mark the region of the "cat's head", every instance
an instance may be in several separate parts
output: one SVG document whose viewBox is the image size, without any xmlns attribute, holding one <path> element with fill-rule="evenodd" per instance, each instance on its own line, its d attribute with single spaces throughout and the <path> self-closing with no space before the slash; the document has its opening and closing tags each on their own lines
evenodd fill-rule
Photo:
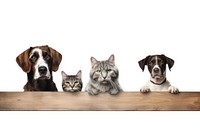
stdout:
<svg viewBox="0 0 200 133">
<path fill-rule="evenodd" d="M 114 55 L 111 55 L 108 59 L 108 60 L 99 61 L 93 57 L 91 57 L 91 65 L 92 67 L 90 73 L 90 77 L 93 82 L 95 82 L 105 85 L 109 84 L 111 81 L 115 81 L 118 77 L 119 74 L 118 69 L 115 64 L 115 59 Z"/>
<path fill-rule="evenodd" d="M 76 75 L 68 75 L 63 71 L 61 72 L 62 78 L 62 85 L 63 91 L 73 92 L 77 92 L 82 90 L 82 85 L 83 87 L 82 80 L 82 73 L 80 69 Z"/>
</svg>

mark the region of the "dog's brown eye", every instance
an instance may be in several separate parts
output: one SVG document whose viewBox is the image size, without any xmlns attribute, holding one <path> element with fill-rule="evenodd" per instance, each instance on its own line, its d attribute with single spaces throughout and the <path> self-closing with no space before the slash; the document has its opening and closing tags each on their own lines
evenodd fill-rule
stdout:
<svg viewBox="0 0 200 133">
<path fill-rule="evenodd" d="M 160 60 L 157 62 L 161 65 L 165 63 L 161 60 Z"/>
<path fill-rule="evenodd" d="M 37 57 L 34 55 L 30 57 L 30 61 L 33 63 L 37 61 Z"/>
<path fill-rule="evenodd" d="M 45 55 L 44 58 L 46 60 L 50 60 L 50 55 Z"/>
<path fill-rule="evenodd" d="M 154 64 L 154 62 L 156 61 L 152 60 L 148 63 L 150 64 Z"/>
</svg>

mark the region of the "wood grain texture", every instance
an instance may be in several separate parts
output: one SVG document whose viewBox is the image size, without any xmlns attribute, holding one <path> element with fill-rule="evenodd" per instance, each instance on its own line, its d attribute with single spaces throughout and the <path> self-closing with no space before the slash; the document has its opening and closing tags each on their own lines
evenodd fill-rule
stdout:
<svg viewBox="0 0 200 133">
<path fill-rule="evenodd" d="M 113 96 L 109 94 L 100 94 L 96 96 L 92 96 L 85 92 L 76 93 L 58 92 L 0 92 L 0 110 L 63 110 L 76 111 L 74 110 L 81 111 L 121 111 L 133 111 L 138 110 L 143 111 L 150 110 L 165 110 L 169 111 L 186 110 L 200 110 L 200 92 L 182 92 L 176 95 L 165 92 L 152 92 L 147 94 L 143 94 L 139 92 L 123 92 L 117 95 L 118 96 Z"/>
</svg>

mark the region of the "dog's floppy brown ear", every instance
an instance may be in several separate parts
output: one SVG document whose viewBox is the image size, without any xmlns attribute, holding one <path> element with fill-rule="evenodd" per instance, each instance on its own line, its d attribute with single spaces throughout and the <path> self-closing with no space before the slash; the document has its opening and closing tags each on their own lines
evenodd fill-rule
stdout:
<svg viewBox="0 0 200 133">
<path fill-rule="evenodd" d="M 147 57 L 143 59 L 138 62 L 141 69 L 144 71 L 145 67 L 146 64 L 147 66 L 147 61 L 150 56 L 147 56 Z"/>
<path fill-rule="evenodd" d="M 58 70 L 60 64 L 62 59 L 62 55 L 54 49 L 50 47 L 49 46 L 51 56 L 52 58 L 52 69 L 54 72 Z"/>
<path fill-rule="evenodd" d="M 171 69 L 172 68 L 174 64 L 174 60 L 164 55 L 166 59 L 169 69 L 170 71 Z"/>
<path fill-rule="evenodd" d="M 29 53 L 31 49 L 31 46 L 30 48 L 26 50 L 16 57 L 16 61 L 20 67 L 21 67 L 23 71 L 27 73 L 30 72 L 31 68 L 31 66 L 29 60 Z"/>
</svg>

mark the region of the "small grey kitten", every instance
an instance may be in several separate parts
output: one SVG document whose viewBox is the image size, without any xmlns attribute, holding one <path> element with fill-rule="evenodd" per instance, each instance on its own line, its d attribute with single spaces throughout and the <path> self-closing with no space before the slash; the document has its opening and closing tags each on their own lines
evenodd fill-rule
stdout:
<svg viewBox="0 0 200 133">
<path fill-rule="evenodd" d="M 83 83 L 82 82 L 82 77 L 81 79 L 82 75 L 81 77 L 82 73 L 80 69 L 76 75 L 68 75 L 63 71 L 61 72 L 62 78 L 62 87 L 63 91 L 68 92 L 78 92 L 82 90 Z"/>
<path fill-rule="evenodd" d="M 111 55 L 108 60 L 99 61 L 97 60 L 93 57 L 90 58 L 92 67 L 90 71 L 90 79 L 86 87 L 86 91 L 90 94 L 92 95 L 96 95 L 102 92 L 108 92 L 113 95 L 119 94 L 118 93 L 122 90 L 118 82 L 118 79 L 119 73 L 118 69 L 115 64 L 115 60 L 114 55 Z"/>
</svg>

